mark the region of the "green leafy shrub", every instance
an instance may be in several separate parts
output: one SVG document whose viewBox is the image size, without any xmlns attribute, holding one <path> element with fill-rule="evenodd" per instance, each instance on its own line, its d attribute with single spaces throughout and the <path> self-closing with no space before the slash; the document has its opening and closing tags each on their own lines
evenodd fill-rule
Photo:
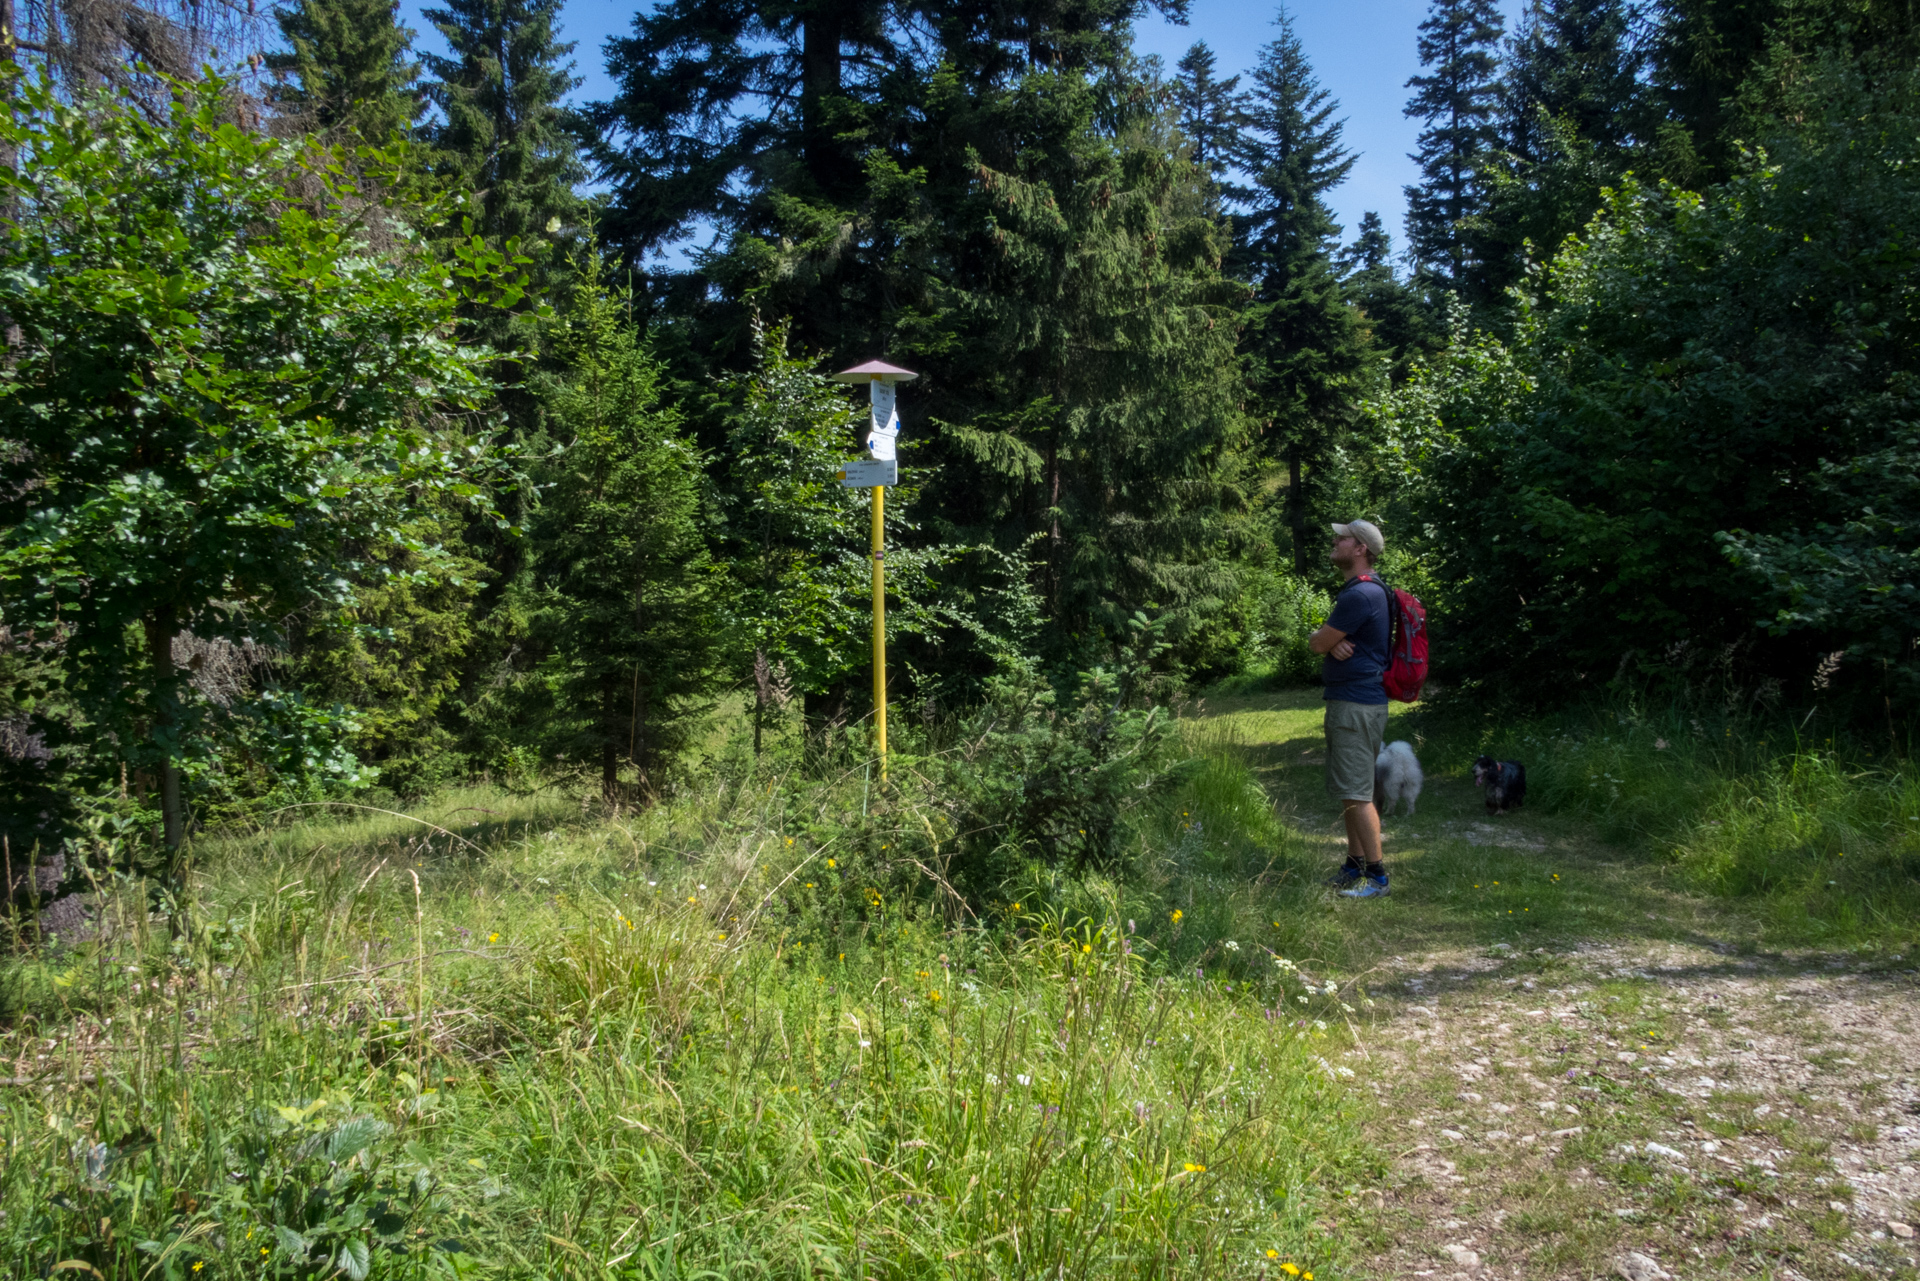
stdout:
<svg viewBox="0 0 1920 1281">
<path fill-rule="evenodd" d="M 1396 398 L 1429 424 L 1419 519 L 1434 530 L 1437 575 L 1446 588 L 1434 632 L 1439 667 L 1550 700 L 1639 668 L 1697 677 L 1699 665 L 1740 644 L 1748 673 L 1806 682 L 1829 651 L 1852 648 L 1874 661 L 1840 669 L 1912 693 L 1889 669 L 1914 662 L 1913 557 L 1912 425 L 1920 408 L 1914 257 L 1907 231 L 1920 217 L 1914 122 L 1920 82 L 1906 71 L 1870 86 L 1845 65 L 1812 65 L 1805 112 L 1755 125 L 1766 148 L 1753 150 L 1726 185 L 1698 194 L 1623 181 L 1582 236 L 1563 247 L 1518 315 L 1510 342 L 1458 335 L 1448 355 Z"/>
<path fill-rule="evenodd" d="M 50 1265 L 108 1278 L 273 1276 L 309 1278 L 417 1278 L 433 1275 L 460 1243 L 446 1235 L 455 1222 L 424 1150 L 396 1142 L 393 1125 L 361 1113 L 351 1098 L 336 1094 L 295 1105 L 257 1108 L 241 1123 L 166 1139 L 141 1129 L 108 1144 L 73 1131 L 67 1159 L 49 1165 L 44 1200 L 26 1224 L 12 1224 L 14 1241 Z"/>
<path fill-rule="evenodd" d="M 1159 626 L 1135 614 L 1130 639 L 1113 668 L 1099 667 L 1079 674 L 1064 699 L 1033 672 L 1018 670 L 989 683 L 984 704 L 962 720 L 952 750 L 928 764 L 934 795 L 961 837 L 962 853 L 951 867 L 955 879 L 976 892 L 990 891 L 1025 858 L 1069 865 L 1076 871 L 1122 869 L 1148 803 L 1178 776 L 1184 754 L 1173 715 L 1152 699 L 1156 677 L 1151 663 L 1168 649 Z"/>
</svg>

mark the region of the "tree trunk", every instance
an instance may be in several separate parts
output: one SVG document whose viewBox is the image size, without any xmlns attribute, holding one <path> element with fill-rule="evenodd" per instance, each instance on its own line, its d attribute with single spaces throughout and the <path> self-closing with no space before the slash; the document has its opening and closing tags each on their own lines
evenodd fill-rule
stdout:
<svg viewBox="0 0 1920 1281">
<path fill-rule="evenodd" d="M 1305 506 L 1302 488 L 1302 466 L 1299 446 L 1295 445 L 1288 449 L 1288 497 L 1287 512 L 1297 575 L 1306 576 L 1311 572 L 1305 538 Z"/>
<path fill-rule="evenodd" d="M 803 32 L 801 106 L 804 158 L 807 169 L 823 194 L 834 195 L 846 184 L 848 166 L 826 115 L 825 99 L 839 95 L 842 87 L 842 55 L 843 19 L 840 0 L 816 0 L 805 19 Z"/>
<path fill-rule="evenodd" d="M 602 756 L 602 783 L 603 799 L 610 804 L 617 800 L 619 756 L 616 733 L 618 686 L 610 675 L 603 681 L 601 722 Z"/>
<path fill-rule="evenodd" d="M 174 741 L 179 731 L 178 673 L 173 661 L 172 648 L 178 629 L 176 614 L 172 606 L 149 613 L 144 622 L 151 674 L 153 717 L 151 735 L 158 753 L 157 768 L 165 847 L 176 854 L 184 842 L 185 820 L 180 774 L 173 757 Z"/>
<path fill-rule="evenodd" d="M 1059 565 L 1062 539 L 1059 512 L 1061 480 L 1058 452 L 1058 429 L 1049 433 L 1046 467 L 1048 476 L 1049 536 L 1047 567 L 1047 596 L 1051 620 L 1058 622 L 1060 615 L 1059 587 L 1061 574 Z"/>
</svg>

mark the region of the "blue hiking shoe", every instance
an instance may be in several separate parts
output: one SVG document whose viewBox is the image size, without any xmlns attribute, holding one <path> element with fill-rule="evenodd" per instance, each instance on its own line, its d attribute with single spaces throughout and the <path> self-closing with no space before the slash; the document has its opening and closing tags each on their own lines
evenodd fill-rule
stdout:
<svg viewBox="0 0 1920 1281">
<path fill-rule="evenodd" d="M 1389 895 L 1389 877 L 1383 874 L 1377 877 L 1367 876 L 1362 878 L 1364 883 L 1354 888 L 1341 891 L 1341 897 L 1364 898 L 1381 897 Z"/>
<path fill-rule="evenodd" d="M 1324 881 L 1326 885 L 1342 890 L 1346 890 L 1362 880 L 1364 875 L 1361 869 L 1348 865 L 1344 865 Z"/>
</svg>

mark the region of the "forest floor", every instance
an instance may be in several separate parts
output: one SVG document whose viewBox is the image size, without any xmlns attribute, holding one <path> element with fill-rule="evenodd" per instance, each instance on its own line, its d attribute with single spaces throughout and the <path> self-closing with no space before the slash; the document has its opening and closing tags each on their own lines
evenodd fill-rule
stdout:
<svg viewBox="0 0 1920 1281">
<path fill-rule="evenodd" d="M 1427 777 L 1416 815 L 1385 822 L 1392 897 L 1361 902 L 1326 896 L 1344 956 L 1324 958 L 1363 978 L 1377 1005 L 1348 1061 L 1377 1098 L 1371 1137 L 1392 1158 L 1388 1180 L 1368 1192 L 1353 1229 L 1369 1276 L 1399 1278 L 1825 1278 L 1917 1277 L 1915 1225 L 1920 1223 L 1920 986 L 1912 958 L 1774 949 L 1739 904 L 1690 892 L 1657 857 L 1600 843 L 1580 822 L 1526 810 L 1491 820 L 1461 761 L 1425 758 Z M 1239 742 L 1257 775 L 1305 838 L 1325 846 L 1330 871 L 1344 848 L 1336 806 L 1324 796 L 1318 690 L 1212 700 L 1195 718 Z"/>
</svg>

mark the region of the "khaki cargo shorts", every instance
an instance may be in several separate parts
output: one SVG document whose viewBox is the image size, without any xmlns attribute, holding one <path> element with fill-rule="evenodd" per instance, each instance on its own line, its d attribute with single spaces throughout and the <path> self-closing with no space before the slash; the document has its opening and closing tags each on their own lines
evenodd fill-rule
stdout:
<svg viewBox="0 0 1920 1281">
<path fill-rule="evenodd" d="M 1341 700 L 1327 700 L 1325 704 L 1325 733 L 1327 742 L 1326 785 L 1328 795 L 1337 800 L 1373 800 L 1375 792 L 1375 762 L 1381 747 L 1388 720 L 1388 706 L 1384 704 L 1362 704 Z"/>
</svg>

